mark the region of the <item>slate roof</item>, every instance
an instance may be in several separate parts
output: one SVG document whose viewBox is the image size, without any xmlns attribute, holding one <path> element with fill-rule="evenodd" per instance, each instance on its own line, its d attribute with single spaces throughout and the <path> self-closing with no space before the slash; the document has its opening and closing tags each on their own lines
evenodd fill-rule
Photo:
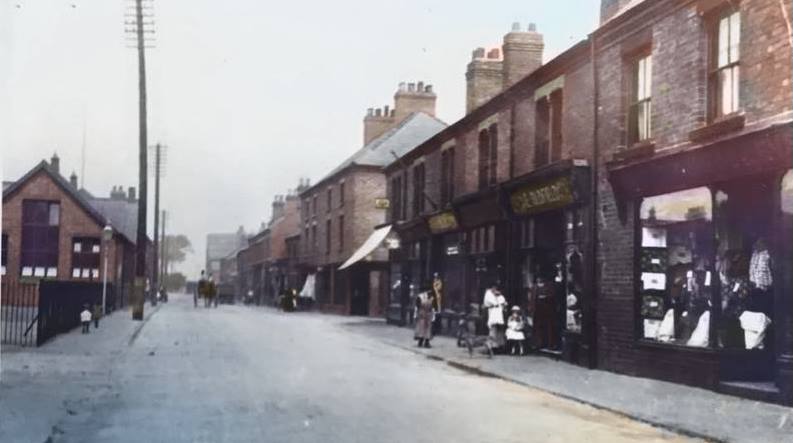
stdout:
<svg viewBox="0 0 793 443">
<path fill-rule="evenodd" d="M 2 184 L 2 190 L 4 191 L 15 182 L 9 181 L 3 181 Z"/>
<path fill-rule="evenodd" d="M 137 221 L 138 203 L 125 200 L 105 198 L 94 198 L 89 200 L 92 206 L 93 206 L 108 219 L 113 229 L 124 236 L 134 245 L 137 239 Z"/>
<path fill-rule="evenodd" d="M 444 122 L 423 112 L 414 112 L 397 125 L 361 148 L 345 160 L 311 188 L 315 187 L 349 167 L 354 165 L 375 166 L 386 166 L 395 160 L 394 154 L 400 157 L 430 138 L 448 125 Z"/>
</svg>

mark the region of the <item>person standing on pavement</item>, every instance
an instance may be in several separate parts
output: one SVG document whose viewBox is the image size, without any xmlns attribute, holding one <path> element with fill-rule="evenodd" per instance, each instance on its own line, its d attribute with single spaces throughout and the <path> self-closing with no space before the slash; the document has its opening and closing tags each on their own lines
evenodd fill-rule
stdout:
<svg viewBox="0 0 793 443">
<path fill-rule="evenodd" d="M 84 309 L 80 314 L 80 318 L 82 326 L 82 334 L 88 334 L 90 331 L 90 327 L 91 319 L 92 315 L 90 310 L 88 309 L 88 305 L 84 305 Z"/>
<path fill-rule="evenodd" d="M 483 307 L 488 310 L 487 325 L 489 329 L 489 335 L 488 339 L 494 348 L 502 348 L 505 344 L 505 332 L 504 311 L 507 304 L 505 297 L 501 293 L 498 287 L 494 284 L 485 291 L 483 303 Z"/>
<path fill-rule="evenodd" d="M 416 310 L 415 329 L 415 333 L 414 337 L 417 341 L 417 347 L 431 348 L 430 341 L 432 337 L 432 324 L 437 308 L 437 300 L 433 291 L 432 292 L 427 284 L 417 296 L 415 303 Z"/>
<path fill-rule="evenodd" d="M 102 315 L 102 308 L 100 304 L 94 304 L 92 316 L 93 322 L 94 320 L 94 325 L 95 329 L 98 329 L 99 325 L 99 321 Z"/>
<path fill-rule="evenodd" d="M 197 307 L 198 299 L 200 297 L 206 297 L 206 291 L 207 281 L 205 277 L 205 270 L 201 270 L 201 275 L 194 293 L 194 307 Z"/>
</svg>

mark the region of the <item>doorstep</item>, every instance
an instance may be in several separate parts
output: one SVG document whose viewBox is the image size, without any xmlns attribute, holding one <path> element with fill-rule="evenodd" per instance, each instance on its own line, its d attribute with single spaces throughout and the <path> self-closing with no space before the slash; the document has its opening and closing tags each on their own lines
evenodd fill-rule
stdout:
<svg viewBox="0 0 793 443">
<path fill-rule="evenodd" d="M 764 402 L 782 404 L 782 399 L 781 393 L 774 382 L 765 382 L 727 381 L 721 381 L 718 386 L 718 392 L 726 394 Z"/>
</svg>

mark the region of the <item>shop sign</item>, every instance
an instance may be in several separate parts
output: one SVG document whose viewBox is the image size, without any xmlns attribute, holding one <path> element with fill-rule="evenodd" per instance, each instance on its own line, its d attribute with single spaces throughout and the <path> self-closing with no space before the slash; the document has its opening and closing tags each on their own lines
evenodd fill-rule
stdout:
<svg viewBox="0 0 793 443">
<path fill-rule="evenodd" d="M 444 212 L 433 216 L 429 218 L 428 223 L 430 230 L 433 234 L 454 230 L 458 228 L 458 224 L 454 213 L 450 212 Z"/>
<path fill-rule="evenodd" d="M 575 199 L 573 193 L 571 180 L 569 176 L 564 176 L 545 182 L 526 185 L 513 192 L 510 197 L 510 202 L 512 209 L 515 214 L 522 215 L 532 214 L 551 209 L 559 208 L 573 203 Z"/>
<path fill-rule="evenodd" d="M 390 203 L 389 199 L 385 198 L 376 198 L 375 201 L 375 208 L 378 209 L 387 209 L 390 207 Z"/>
</svg>

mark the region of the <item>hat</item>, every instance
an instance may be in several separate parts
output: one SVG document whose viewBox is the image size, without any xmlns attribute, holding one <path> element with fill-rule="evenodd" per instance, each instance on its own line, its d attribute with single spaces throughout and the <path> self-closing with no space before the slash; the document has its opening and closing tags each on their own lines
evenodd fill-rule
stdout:
<svg viewBox="0 0 793 443">
<path fill-rule="evenodd" d="M 516 305 L 511 308 L 511 311 L 520 311 L 520 307 Z"/>
</svg>

